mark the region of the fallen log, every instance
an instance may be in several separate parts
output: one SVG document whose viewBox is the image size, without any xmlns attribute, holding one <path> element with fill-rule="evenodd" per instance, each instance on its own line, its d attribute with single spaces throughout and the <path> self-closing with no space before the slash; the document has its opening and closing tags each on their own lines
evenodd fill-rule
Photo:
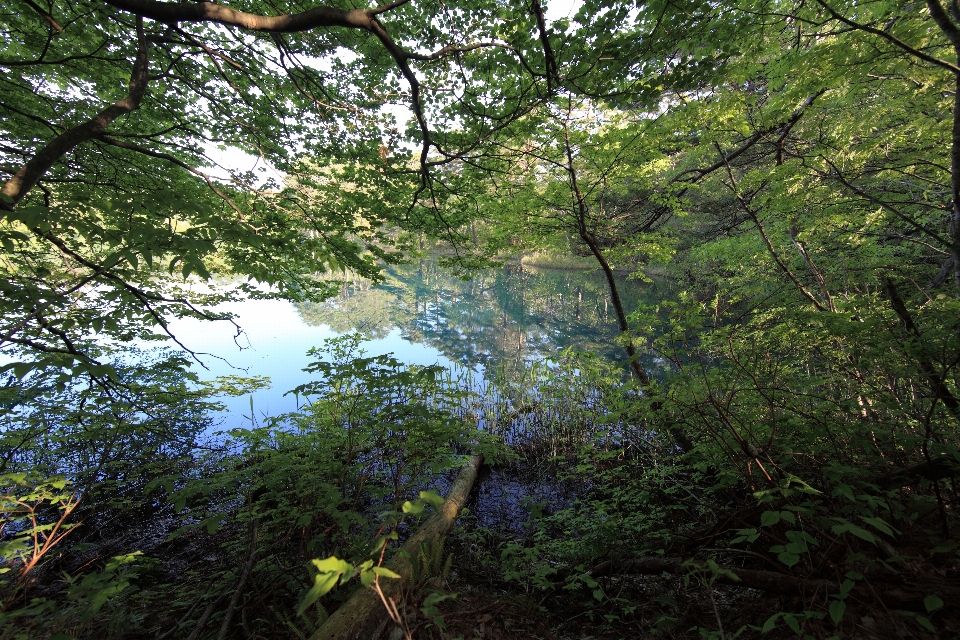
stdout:
<svg viewBox="0 0 960 640">
<path fill-rule="evenodd" d="M 378 581 L 383 597 L 399 603 L 403 595 L 404 588 L 410 584 L 414 570 L 412 560 L 417 560 L 424 545 L 434 549 L 451 529 L 475 482 L 478 470 L 483 461 L 483 455 L 474 455 L 461 469 L 441 506 L 405 543 L 385 566 L 402 577 L 391 579 L 383 578 Z M 372 587 L 360 589 L 348 600 L 311 636 L 310 640 L 370 640 L 378 637 L 389 622 L 389 615 L 378 593 Z"/>
<path fill-rule="evenodd" d="M 816 594 L 822 597 L 840 592 L 840 585 L 830 580 L 805 579 L 773 571 L 751 570 L 727 567 L 720 567 L 734 576 L 718 574 L 713 583 L 755 589 L 780 595 L 807 598 Z M 860 583 L 852 590 L 851 595 L 863 601 L 879 600 L 889 608 L 926 611 L 925 597 L 933 593 L 945 601 L 960 601 L 960 589 L 944 582 L 913 584 L 891 584 L 887 581 L 870 584 Z M 677 558 L 653 557 L 643 557 L 622 561 L 604 561 L 586 572 L 591 577 L 618 575 L 659 575 L 666 574 L 682 576 L 690 574 L 690 568 L 684 566 L 684 560 Z"/>
<path fill-rule="evenodd" d="M 960 475 L 960 465 L 953 456 L 943 455 L 934 458 L 928 462 L 919 463 L 910 467 L 902 468 L 885 475 L 873 479 L 873 483 L 883 489 L 893 489 L 914 484 L 924 480 L 935 481 L 953 476 Z"/>
<path fill-rule="evenodd" d="M 819 592 L 825 595 L 840 590 L 836 583 L 825 580 L 805 580 L 793 576 L 772 571 L 751 570 L 723 567 L 739 579 L 733 579 L 728 575 L 720 574 L 715 578 L 714 583 L 757 589 L 782 595 L 805 597 Z M 685 575 L 691 572 L 689 568 L 684 566 L 684 561 L 677 558 L 655 557 L 642 557 L 619 562 L 607 560 L 591 569 L 586 573 L 592 577 L 612 575 L 660 575 L 664 573 L 675 575 Z"/>
</svg>

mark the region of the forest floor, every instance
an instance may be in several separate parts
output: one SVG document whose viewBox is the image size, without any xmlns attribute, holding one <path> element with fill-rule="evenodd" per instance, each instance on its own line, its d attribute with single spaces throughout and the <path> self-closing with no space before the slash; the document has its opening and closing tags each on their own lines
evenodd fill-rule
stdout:
<svg viewBox="0 0 960 640">
<path fill-rule="evenodd" d="M 618 597 L 615 603 L 590 602 L 579 593 L 574 595 L 559 588 L 552 592 L 523 592 L 476 566 L 470 566 L 469 555 L 460 555 L 446 581 L 430 586 L 429 592 L 451 595 L 426 616 L 423 610 L 423 591 L 405 611 L 406 625 L 389 624 L 379 638 L 386 640 L 602 640 L 637 638 L 689 639 L 698 638 L 763 638 L 773 640 L 804 638 L 855 638 L 865 640 L 960 639 L 960 603 L 947 603 L 935 618 L 937 632 L 929 631 L 914 623 L 912 612 L 878 609 L 869 603 L 850 603 L 842 629 L 836 629 L 827 618 L 804 629 L 812 632 L 799 635 L 783 624 L 763 634 L 764 621 L 781 612 L 803 613 L 804 603 L 798 598 L 776 596 L 752 589 L 717 586 L 710 595 L 705 587 L 675 577 L 637 576 L 612 578 L 603 586 Z M 930 566 L 916 571 L 927 574 L 932 582 L 960 584 L 960 565 L 943 571 Z M 452 553 L 468 553 L 453 542 Z"/>
<path fill-rule="evenodd" d="M 530 530 L 529 505 L 534 502 L 547 511 L 564 507 L 575 497 L 577 488 L 552 476 L 546 464 L 519 464 L 484 472 L 470 499 L 470 508 L 446 543 L 446 550 L 451 559 L 447 572 L 408 596 L 403 625 L 390 623 L 379 637 L 384 640 L 603 640 L 642 638 L 725 640 L 729 638 L 806 639 L 920 640 L 960 638 L 960 599 L 933 613 L 887 608 L 865 599 L 850 598 L 841 625 L 835 625 L 823 611 L 829 604 L 826 595 L 811 598 L 819 611 L 808 616 L 799 635 L 781 620 L 771 630 L 762 631 L 766 622 L 777 614 L 792 613 L 802 620 L 812 600 L 772 594 L 754 589 L 720 585 L 711 586 L 695 579 L 672 576 L 608 576 L 600 579 L 597 590 L 571 590 L 558 578 L 554 589 L 535 588 L 521 579 L 504 580 L 503 568 L 497 561 L 505 545 L 525 539 Z M 905 558 L 889 571 L 872 576 L 872 587 L 889 595 L 960 589 L 960 560 L 940 564 L 924 559 L 922 549 L 936 543 L 919 539 L 923 530 L 917 529 L 913 548 L 899 548 Z M 937 628 L 933 632 L 916 623 L 917 614 L 927 614 Z M 440 601 L 431 606 L 425 599 L 431 595 Z M 901 537 L 910 547 L 911 531 Z"/>
</svg>

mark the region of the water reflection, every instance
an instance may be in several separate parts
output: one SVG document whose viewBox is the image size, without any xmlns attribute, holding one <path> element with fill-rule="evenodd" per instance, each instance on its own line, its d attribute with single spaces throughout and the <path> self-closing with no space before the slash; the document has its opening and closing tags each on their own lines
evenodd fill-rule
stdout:
<svg viewBox="0 0 960 640">
<path fill-rule="evenodd" d="M 605 281 L 600 273 L 535 268 L 517 264 L 478 273 L 470 280 L 458 280 L 432 260 L 423 261 L 389 268 L 385 283 L 375 287 L 365 280 L 344 283 L 338 296 L 322 303 L 297 304 L 297 309 L 304 322 L 316 326 L 326 325 L 339 334 L 356 329 L 379 339 L 397 328 L 404 340 L 436 349 L 450 360 L 468 367 L 479 365 L 486 368 L 508 360 L 539 360 L 568 347 L 621 359 L 623 353 L 615 341 L 618 332 Z M 633 309 L 643 296 L 657 296 L 657 286 L 624 281 L 621 285 L 626 308 Z"/>
<path fill-rule="evenodd" d="M 602 274 L 577 271 L 539 269 L 515 264 L 477 273 L 470 281 L 457 279 L 431 259 L 389 268 L 384 284 L 375 287 L 360 278 L 343 284 L 339 296 L 319 304 L 294 305 L 278 300 L 252 300 L 224 303 L 215 310 L 234 313 L 244 332 L 238 339 L 232 324 L 175 319 L 170 328 L 184 343 L 202 353 L 203 367 L 194 367 L 203 380 L 224 375 L 268 375 L 273 387 L 253 394 L 253 414 L 258 420 L 297 409 L 298 397 L 284 393 L 312 379 L 303 369 L 313 359 L 305 355 L 308 349 L 321 346 L 326 338 L 358 329 L 371 337 L 362 346 L 369 356 L 392 353 L 401 363 L 466 367 L 478 373 L 511 363 L 544 359 L 567 347 L 596 353 L 618 362 L 625 356 L 616 341 L 618 330 Z M 223 428 L 251 425 L 251 397 L 221 398 L 226 407 Z M 626 308 L 633 309 L 639 301 L 653 302 L 661 295 L 663 285 L 622 282 Z M 650 372 L 659 368 L 648 353 L 642 363 Z"/>
</svg>

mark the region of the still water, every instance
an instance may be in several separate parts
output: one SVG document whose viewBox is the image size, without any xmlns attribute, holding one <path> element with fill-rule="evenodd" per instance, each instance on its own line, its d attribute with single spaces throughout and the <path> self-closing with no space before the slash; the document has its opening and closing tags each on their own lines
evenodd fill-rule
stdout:
<svg viewBox="0 0 960 640">
<path fill-rule="evenodd" d="M 233 312 L 244 333 L 238 337 L 230 323 L 205 323 L 183 320 L 170 327 L 185 345 L 200 352 L 205 368 L 194 367 L 203 380 L 225 375 L 270 376 L 272 388 L 253 393 L 253 413 L 257 421 L 296 409 L 297 398 L 285 392 L 311 379 L 302 369 L 312 360 L 306 350 L 323 344 L 325 339 L 356 330 L 368 336 L 363 346 L 368 355 L 391 353 L 403 363 L 472 369 L 481 379 L 484 372 L 510 360 L 542 360 L 568 347 L 620 359 L 622 353 L 613 340 L 618 332 L 605 281 L 599 272 L 541 269 L 516 264 L 481 272 L 466 282 L 453 277 L 432 259 L 388 268 L 385 282 L 378 286 L 360 279 L 344 282 L 339 295 L 320 304 L 295 304 L 273 300 L 256 300 L 223 304 L 217 309 Z M 227 408 L 222 428 L 250 426 L 250 397 L 222 399 Z M 633 309 L 642 298 L 656 298 L 658 285 L 621 282 L 626 309 Z"/>
</svg>

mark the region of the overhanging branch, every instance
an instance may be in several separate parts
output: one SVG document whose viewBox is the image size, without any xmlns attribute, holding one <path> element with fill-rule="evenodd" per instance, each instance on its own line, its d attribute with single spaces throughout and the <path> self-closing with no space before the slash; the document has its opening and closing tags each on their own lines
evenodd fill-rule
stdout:
<svg viewBox="0 0 960 640">
<path fill-rule="evenodd" d="M 107 4 L 142 17 L 165 23 L 190 22 L 212 22 L 230 26 L 235 26 L 254 31 L 284 33 L 308 31 L 318 27 L 344 27 L 371 31 L 372 12 L 360 9 L 347 10 L 328 7 L 316 7 L 300 13 L 271 16 L 246 13 L 212 2 L 165 2 L 154 0 L 104 0 Z"/>
<path fill-rule="evenodd" d="M 147 89 L 148 79 L 148 41 L 144 33 L 142 17 L 137 17 L 137 32 L 138 50 L 130 80 L 128 95 L 102 111 L 91 119 L 64 132 L 55 138 L 34 155 L 25 165 L 4 184 L 0 193 L 10 198 L 11 202 L 0 202 L 0 208 L 12 211 L 15 206 L 37 183 L 46 172 L 62 157 L 76 146 L 99 136 L 118 118 L 138 109 Z"/>
</svg>

